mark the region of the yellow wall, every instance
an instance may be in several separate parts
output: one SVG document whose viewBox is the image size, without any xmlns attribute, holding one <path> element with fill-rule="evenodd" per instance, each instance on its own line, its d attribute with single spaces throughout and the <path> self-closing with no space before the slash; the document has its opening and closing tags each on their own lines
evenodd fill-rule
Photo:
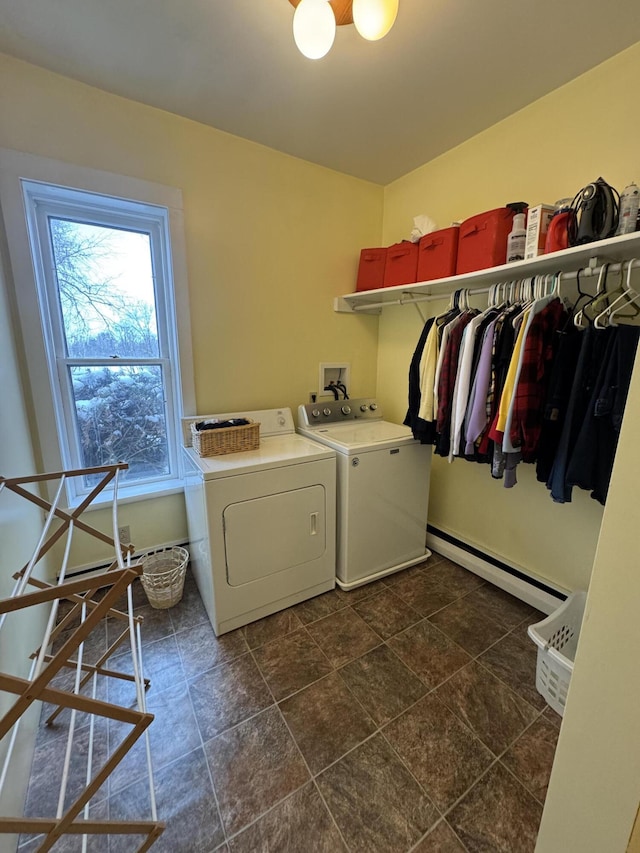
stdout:
<svg viewBox="0 0 640 853">
<path fill-rule="evenodd" d="M 360 247 L 378 244 L 381 240 L 383 188 L 322 168 L 182 118 L 120 98 L 0 54 L 0 146 L 181 188 L 183 193 L 197 408 L 202 413 L 283 406 L 297 407 L 316 388 L 319 362 L 347 361 L 351 364 L 352 393 L 371 396 L 376 390 L 377 318 L 354 318 L 333 314 L 331 297 L 353 289 Z M 143 546 L 187 538 L 182 496 L 123 506 L 120 520 L 131 525 L 134 543 Z M 75 550 L 73 560 L 75 566 L 102 557 L 92 546 Z M 99 525 L 107 521 L 101 512 Z"/>
<path fill-rule="evenodd" d="M 28 411 L 23 391 L 13 330 L 11 301 L 5 285 L 4 268 L 0 262 L 0 387 L 2 391 L 2 404 L 0 408 L 0 474 L 7 476 L 10 466 L 16 465 L 24 477 L 36 472 L 28 427 Z M 42 526 L 42 514 L 34 505 L 5 489 L 0 494 L 0 599 L 9 596 L 14 585 L 13 574 L 28 562 L 38 542 Z M 8 616 L 0 636 L 0 671 L 27 678 L 31 663 L 29 656 L 42 638 L 49 607 L 41 605 Z M 31 755 L 30 745 L 39 713 L 39 706 L 34 706 L 21 723 L 11 766 L 10 784 L 5 785 L 0 804 L 0 815 L 20 814 L 30 767 Z M 14 703 L 14 698 L 0 692 L 0 718 Z M 5 737 L 0 744 L 0 768 L 5 758 L 9 738 Z M 42 561 L 36 568 L 35 575 L 42 578 L 47 574 L 46 562 Z M 4 837 L 4 842 L 10 844 L 10 838 Z"/>
<path fill-rule="evenodd" d="M 579 188 L 600 175 L 620 189 L 639 174 L 638 139 L 640 135 L 640 114 L 630 96 L 636 90 L 640 67 L 640 43 L 385 188 L 384 243 L 389 244 L 410 234 L 413 216 L 427 212 L 442 228 L 476 213 L 522 199 L 534 204 L 574 195 Z M 491 478 L 485 467 L 458 461 L 451 465 L 436 457 L 432 475 L 430 523 L 568 589 L 587 586 L 602 515 L 601 507 L 576 488 L 572 505 L 554 505 L 543 485 L 536 482 L 534 472 L 520 465 L 518 486 L 508 491 Z M 378 393 L 388 415 L 401 420 L 406 410 L 407 369 L 422 323 L 414 308 L 385 309 L 380 320 L 378 374 Z M 619 118 L 624 116 L 624 133 Z"/>
</svg>

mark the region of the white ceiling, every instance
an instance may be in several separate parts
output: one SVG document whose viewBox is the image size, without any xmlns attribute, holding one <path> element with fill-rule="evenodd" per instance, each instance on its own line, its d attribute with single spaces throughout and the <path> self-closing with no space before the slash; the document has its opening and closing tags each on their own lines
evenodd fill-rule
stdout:
<svg viewBox="0 0 640 853">
<path fill-rule="evenodd" d="M 310 161 L 381 184 L 392 181 L 640 40 L 640 8 L 637 0 L 401 0 L 396 26 L 383 41 L 366 43 L 351 26 L 340 27 L 331 54 L 317 62 L 306 60 L 295 48 L 291 32 L 293 6 L 283 0 L 0 0 L 0 51 L 123 96 L 170 111 Z"/>
</svg>

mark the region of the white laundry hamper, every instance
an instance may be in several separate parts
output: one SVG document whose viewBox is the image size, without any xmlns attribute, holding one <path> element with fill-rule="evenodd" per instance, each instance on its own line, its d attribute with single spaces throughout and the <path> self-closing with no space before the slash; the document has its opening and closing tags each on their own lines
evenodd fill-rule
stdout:
<svg viewBox="0 0 640 853">
<path fill-rule="evenodd" d="M 536 688 L 555 712 L 563 715 L 586 603 L 586 592 L 578 591 L 569 595 L 565 602 L 553 613 L 545 619 L 528 627 L 528 634 L 538 647 L 536 675 Z"/>
</svg>

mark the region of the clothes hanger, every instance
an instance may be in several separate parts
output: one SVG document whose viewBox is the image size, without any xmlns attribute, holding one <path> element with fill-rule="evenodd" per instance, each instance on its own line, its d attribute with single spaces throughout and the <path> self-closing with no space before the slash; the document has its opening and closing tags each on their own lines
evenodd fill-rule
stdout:
<svg viewBox="0 0 640 853">
<path fill-rule="evenodd" d="M 620 279 L 618 287 L 609 289 L 610 282 L 608 275 L 602 293 L 598 295 L 592 300 L 584 306 L 588 319 L 595 322 L 595 318 L 614 301 L 625 292 L 624 283 L 624 262 L 620 264 Z"/>
<path fill-rule="evenodd" d="M 533 284 L 533 295 L 534 301 L 543 298 L 546 294 L 546 289 L 548 281 L 548 276 L 544 276 L 540 275 L 535 277 Z"/>
<path fill-rule="evenodd" d="M 640 308 L 637 304 L 640 299 L 640 294 L 632 291 L 617 299 L 616 303 L 621 302 L 613 311 L 610 310 L 611 306 L 607 308 L 594 319 L 594 328 L 603 329 L 610 327 L 616 327 L 622 324 L 618 322 L 614 322 L 614 317 L 619 316 L 619 319 L 632 320 L 640 314 Z M 629 307 L 633 310 L 631 314 L 619 315 L 619 313 L 624 307 Z"/>
<path fill-rule="evenodd" d="M 572 309 L 574 312 L 579 301 L 584 298 L 591 298 L 591 294 L 582 290 L 581 286 L 581 282 L 580 275 L 584 272 L 584 268 L 579 268 L 576 272 L 576 285 L 578 293 L 578 298 L 574 304 Z"/>
<path fill-rule="evenodd" d="M 527 311 L 533 304 L 535 300 L 535 291 L 536 281 L 537 277 L 529 279 L 519 281 L 520 286 L 521 284 L 521 300 L 522 304 L 521 309 L 511 320 L 514 329 L 517 329 L 524 316 Z"/>
<path fill-rule="evenodd" d="M 637 300 L 640 299 L 640 295 L 631 285 L 631 275 L 634 263 L 638 260 L 634 258 L 628 262 L 626 279 L 623 285 L 611 294 L 618 293 L 619 295 L 611 302 L 606 306 L 604 310 L 595 317 L 594 324 L 595 328 L 603 329 L 609 326 L 616 326 L 620 324 L 612 322 L 614 316 L 618 315 L 620 310 L 628 306 L 633 309 L 632 315 L 620 315 L 624 319 L 633 319 L 640 314 L 640 309 L 637 305 Z M 623 274 L 624 263 L 620 267 Z"/>
<path fill-rule="evenodd" d="M 560 330 L 560 334 L 565 334 L 569 326 L 573 324 L 574 315 L 579 302 L 583 299 L 591 298 L 592 295 L 582 290 L 581 285 L 581 275 L 585 268 L 579 268 L 576 272 L 576 286 L 578 294 L 578 298 L 571 304 L 568 299 L 567 295 L 565 293 L 564 300 L 568 310 L 568 314 L 566 322 Z M 559 281 L 558 286 L 559 295 L 562 297 L 560 293 L 560 283 Z M 557 274 L 561 277 L 561 273 Z"/>
<path fill-rule="evenodd" d="M 584 311 L 589 305 L 603 293 L 606 288 L 606 282 L 609 265 L 609 263 L 605 263 L 601 266 L 599 274 L 596 293 L 583 307 L 573 318 L 574 324 L 577 328 L 585 329 L 591 324 L 592 318 Z"/>
<path fill-rule="evenodd" d="M 459 304 L 460 296 L 460 289 L 452 291 L 448 306 L 443 314 L 436 316 L 435 323 L 438 327 L 444 327 L 458 316 L 460 312 Z"/>
<path fill-rule="evenodd" d="M 489 295 L 487 299 L 487 307 L 480 312 L 480 316 L 485 317 L 496 312 L 495 297 L 496 285 L 492 285 L 489 290 Z"/>
<path fill-rule="evenodd" d="M 636 294 L 623 305 L 622 305 L 609 315 L 609 326 L 616 327 L 622 324 L 618 322 L 613 322 L 613 317 L 617 315 L 620 310 L 627 305 L 633 309 L 633 313 L 630 315 L 620 315 L 620 319 L 632 320 L 640 314 L 640 307 L 638 303 L 640 300 L 640 294 Z"/>
<path fill-rule="evenodd" d="M 610 291 L 604 290 L 602 294 L 597 295 L 585 307 L 590 309 L 587 315 L 587 319 L 591 313 L 594 327 L 604 330 L 608 325 L 607 318 L 611 307 L 617 304 L 619 299 L 625 300 L 626 290 L 624 284 L 624 261 L 620 266 L 620 282 L 617 288 Z"/>
<path fill-rule="evenodd" d="M 528 317 L 532 320 L 534 316 L 544 309 L 546 306 L 556 298 L 553 291 L 555 286 L 554 277 L 552 274 L 538 275 L 530 281 L 530 294 L 531 298 L 525 307 L 525 312 L 529 311 Z"/>
</svg>

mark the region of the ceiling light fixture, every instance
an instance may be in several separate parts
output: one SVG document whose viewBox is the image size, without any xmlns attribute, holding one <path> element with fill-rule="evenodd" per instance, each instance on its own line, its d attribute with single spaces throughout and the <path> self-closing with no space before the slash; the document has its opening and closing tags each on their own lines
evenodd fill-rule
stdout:
<svg viewBox="0 0 640 853">
<path fill-rule="evenodd" d="M 326 55 L 332 47 L 335 37 L 336 27 L 353 23 L 361 36 L 368 40 L 374 41 L 382 38 L 391 30 L 397 15 L 399 0 L 288 0 L 295 8 L 293 23 L 293 31 L 295 43 L 303 55 L 312 59 L 319 59 Z"/>
<path fill-rule="evenodd" d="M 312 59 L 319 59 L 326 55 L 332 47 L 336 32 L 336 21 L 328 0 L 300 0 L 295 10 L 293 21 L 293 31 L 295 43 L 302 54 L 306 57 Z"/>
</svg>

